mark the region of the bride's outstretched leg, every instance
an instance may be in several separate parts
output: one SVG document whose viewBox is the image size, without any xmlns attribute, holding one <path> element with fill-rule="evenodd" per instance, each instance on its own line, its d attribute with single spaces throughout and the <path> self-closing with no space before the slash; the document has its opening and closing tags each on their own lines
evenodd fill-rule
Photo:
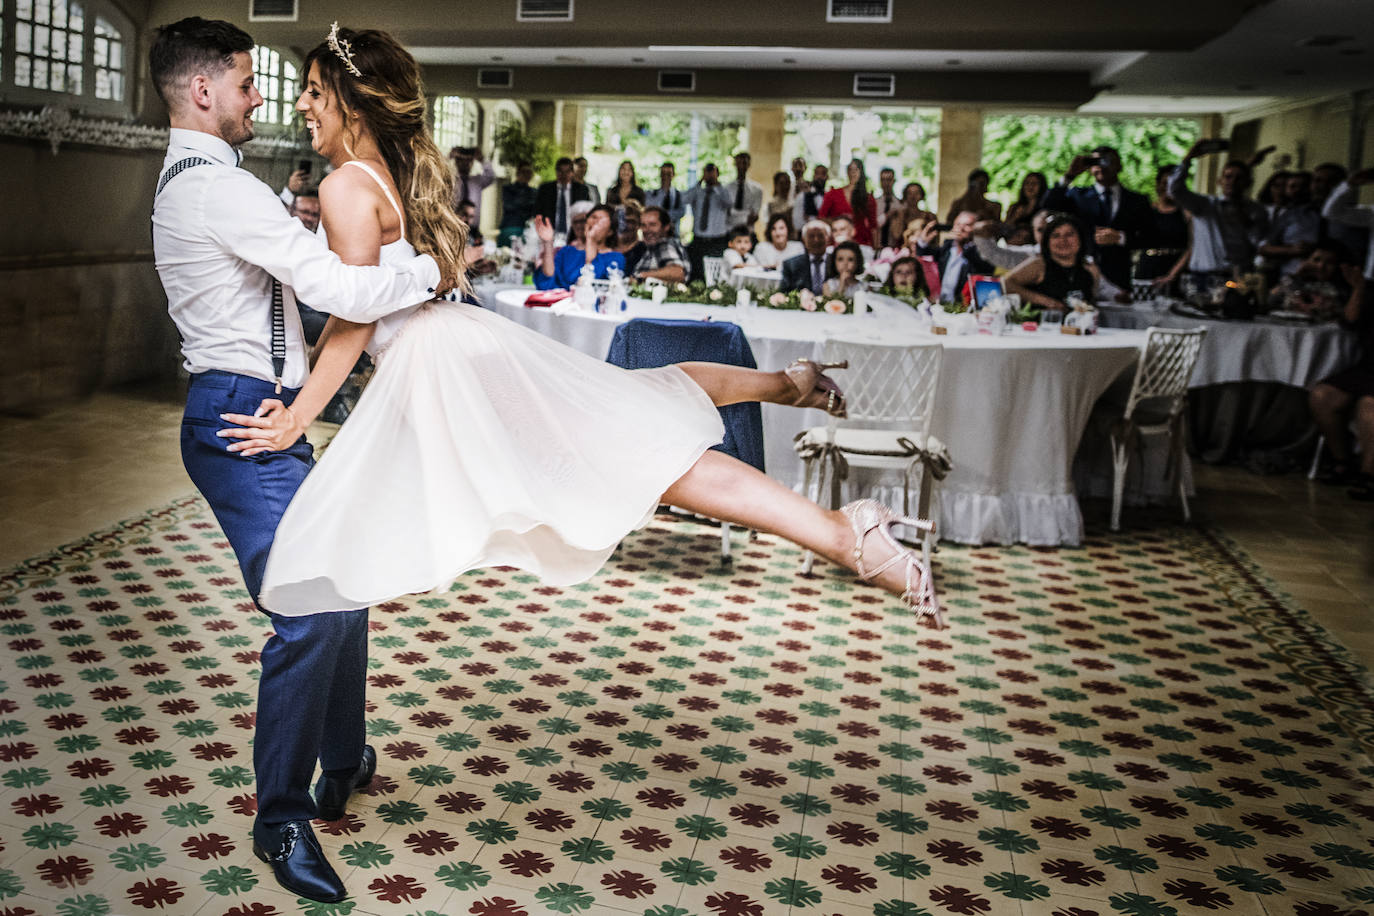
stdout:
<svg viewBox="0 0 1374 916">
<path fill-rule="evenodd" d="M 825 376 L 819 367 L 808 361 L 800 360 L 785 371 L 770 372 L 711 362 L 685 362 L 677 365 L 704 390 L 716 406 L 755 401 L 827 409 L 843 415 L 843 396 L 832 380 Z"/>
<path fill-rule="evenodd" d="M 708 451 L 663 494 L 663 502 L 703 515 L 782 536 L 838 565 L 854 571 L 854 537 L 848 518 L 839 510 L 827 510 L 784 486 L 746 463 L 717 451 Z M 896 564 L 874 578 L 874 583 L 895 594 L 901 594 L 906 586 L 904 564 Z M 864 544 L 866 566 L 874 569 L 894 552 L 877 538 L 869 537 Z"/>
</svg>

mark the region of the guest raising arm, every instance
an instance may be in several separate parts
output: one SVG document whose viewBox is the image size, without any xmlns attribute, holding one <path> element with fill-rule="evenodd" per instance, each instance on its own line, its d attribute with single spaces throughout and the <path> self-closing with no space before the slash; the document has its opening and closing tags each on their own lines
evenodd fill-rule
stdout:
<svg viewBox="0 0 1374 916">
<path fill-rule="evenodd" d="M 1368 168 L 1355 173 L 1335 188 L 1326 200 L 1322 213 L 1326 220 L 1352 227 L 1374 228 L 1374 206 L 1357 204 L 1358 186 L 1374 181 L 1374 168 Z M 1367 278 L 1374 278 L 1374 232 L 1369 232 L 1362 274 Z"/>
<path fill-rule="evenodd" d="M 584 265 L 593 264 L 596 279 L 606 279 L 608 268 L 615 266 L 623 271 L 625 267 L 625 256 L 614 250 L 615 236 L 612 230 L 613 215 L 611 209 L 604 205 L 596 205 L 588 215 L 584 241 L 575 241 L 553 252 L 552 244 L 554 232 L 552 224 L 541 216 L 536 218 L 535 225 L 542 243 L 540 264 L 534 275 L 535 286 L 540 289 L 571 288 L 579 278 Z"/>
<path fill-rule="evenodd" d="M 1097 267 L 1087 260 L 1087 245 L 1082 228 L 1073 217 L 1061 214 L 1051 217 L 1047 222 L 1040 254 L 1021 265 L 1004 278 L 1006 291 L 1020 296 L 1024 301 L 1048 310 L 1061 311 L 1066 310 L 1068 298 L 1080 298 L 1090 303 L 1095 301 L 1100 278 Z"/>
<path fill-rule="evenodd" d="M 1234 269 L 1247 270 L 1253 262 L 1257 246 L 1267 231 L 1268 221 L 1264 208 L 1246 196 L 1252 180 L 1250 164 L 1232 159 L 1223 168 L 1219 184 L 1220 195 L 1208 196 L 1189 190 L 1187 183 L 1192 161 L 1200 155 L 1222 152 L 1230 147 L 1226 141 L 1202 139 L 1193 145 L 1170 178 L 1167 187 L 1169 195 L 1192 216 L 1192 246 L 1189 269 L 1196 273 L 1229 273 Z"/>
</svg>

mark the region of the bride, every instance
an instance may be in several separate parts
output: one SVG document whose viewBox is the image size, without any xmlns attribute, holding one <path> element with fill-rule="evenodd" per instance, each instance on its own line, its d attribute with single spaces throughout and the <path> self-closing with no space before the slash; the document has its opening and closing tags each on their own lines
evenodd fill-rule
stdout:
<svg viewBox="0 0 1374 916">
<path fill-rule="evenodd" d="M 529 570 L 552 584 L 569 584 L 593 576 L 628 532 L 646 523 L 661 502 L 788 538 L 892 592 L 922 613 L 938 614 L 928 568 L 889 531 L 893 524 L 930 525 L 900 518 L 870 499 L 827 511 L 746 464 L 709 448 L 723 438 L 717 405 L 760 400 L 843 412 L 843 395 L 817 364 L 801 359 L 780 373 L 705 363 L 629 371 L 601 362 L 476 306 L 440 300 L 400 311 L 367 326 L 330 318 L 319 344 L 316 364 L 294 403 L 265 399 L 255 416 L 227 414 L 229 449 L 248 456 L 291 446 L 311 423 L 366 348 L 378 367 L 355 410 L 297 493 L 278 526 L 260 597 L 261 605 L 285 616 L 352 609 L 445 585 L 472 567 L 507 565 Z M 425 104 L 415 60 L 386 32 L 336 29 L 306 57 L 306 86 L 297 103 L 316 150 L 335 167 L 318 188 L 328 246 L 346 263 L 373 265 L 425 251 L 437 260 L 447 287 L 462 287 L 466 228 L 450 208 L 452 174 L 425 129 Z"/>
</svg>

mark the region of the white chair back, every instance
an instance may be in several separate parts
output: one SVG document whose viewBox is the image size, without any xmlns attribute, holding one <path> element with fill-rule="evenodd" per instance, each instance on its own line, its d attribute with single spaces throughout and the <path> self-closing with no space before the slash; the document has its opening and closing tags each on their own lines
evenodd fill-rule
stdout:
<svg viewBox="0 0 1374 916">
<path fill-rule="evenodd" d="M 829 420 L 832 430 L 838 424 L 910 430 L 918 435 L 917 444 L 923 448 L 929 432 L 943 357 L 943 346 L 939 342 L 917 345 L 892 345 L 830 337 L 824 342 L 822 361 L 828 363 L 848 360 L 851 369 L 836 371 L 836 379 L 845 392 L 848 417 L 845 421 Z"/>
<path fill-rule="evenodd" d="M 1144 401 L 1163 401 L 1170 419 L 1182 410 L 1190 379 L 1206 332 L 1205 328 L 1184 329 L 1150 328 L 1138 359 L 1137 370 L 1127 402 L 1125 416 L 1131 419 L 1136 408 Z"/>
<path fill-rule="evenodd" d="M 703 257 L 704 273 L 704 277 L 705 283 L 709 286 L 713 286 L 721 282 L 725 269 L 723 257 L 708 257 Z"/>
</svg>

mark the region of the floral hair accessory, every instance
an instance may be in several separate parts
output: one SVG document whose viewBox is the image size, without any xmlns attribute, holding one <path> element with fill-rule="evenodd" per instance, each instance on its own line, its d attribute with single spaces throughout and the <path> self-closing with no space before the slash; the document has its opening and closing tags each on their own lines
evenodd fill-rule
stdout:
<svg viewBox="0 0 1374 916">
<path fill-rule="evenodd" d="M 338 38 L 339 27 L 336 20 L 332 25 L 326 40 L 330 48 L 341 60 L 349 72 L 356 77 L 362 78 L 362 73 L 354 63 L 350 41 Z"/>
</svg>

